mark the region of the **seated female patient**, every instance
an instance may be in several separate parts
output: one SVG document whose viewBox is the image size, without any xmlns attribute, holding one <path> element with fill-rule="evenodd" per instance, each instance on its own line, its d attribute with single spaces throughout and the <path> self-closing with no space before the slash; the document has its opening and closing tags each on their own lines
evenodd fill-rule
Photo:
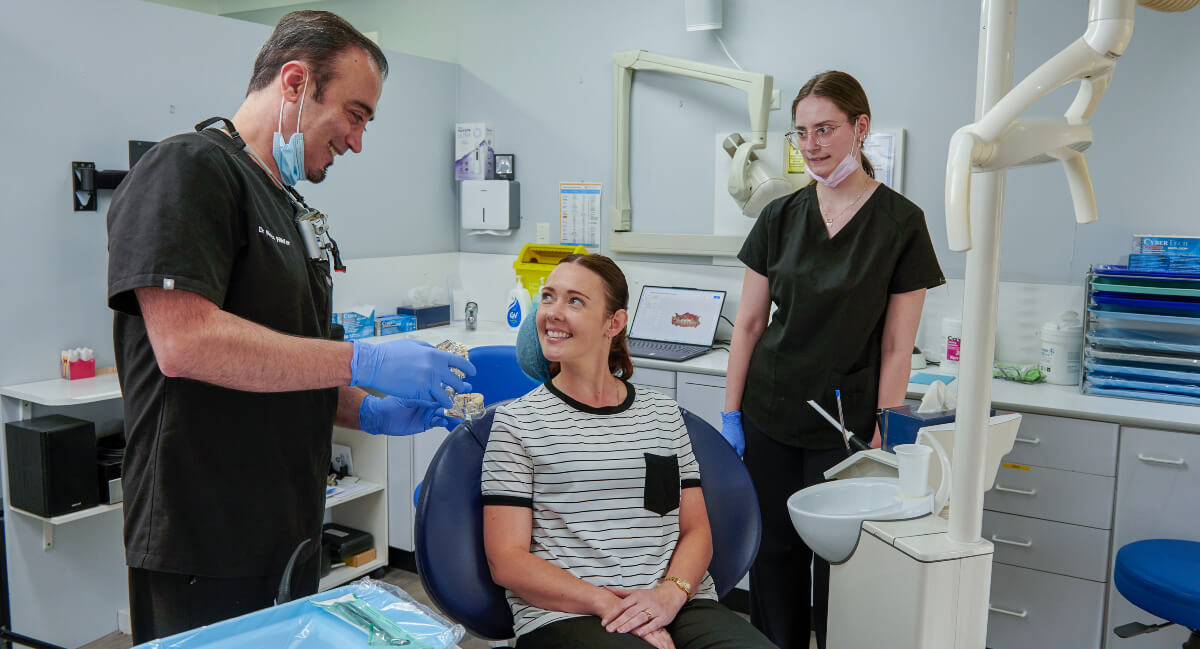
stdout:
<svg viewBox="0 0 1200 649">
<path fill-rule="evenodd" d="M 717 602 L 713 581 L 706 571 L 713 551 L 698 465 L 676 402 L 662 395 L 627 383 L 633 371 L 625 340 L 629 288 L 621 271 L 611 259 L 598 255 L 572 255 L 564 258 L 547 278 L 536 314 L 538 340 L 551 366 L 551 380 L 496 411 L 484 459 L 482 482 L 485 548 L 493 580 L 506 589 L 520 649 L 607 648 L 749 649 L 774 646 L 745 620 Z"/>
</svg>

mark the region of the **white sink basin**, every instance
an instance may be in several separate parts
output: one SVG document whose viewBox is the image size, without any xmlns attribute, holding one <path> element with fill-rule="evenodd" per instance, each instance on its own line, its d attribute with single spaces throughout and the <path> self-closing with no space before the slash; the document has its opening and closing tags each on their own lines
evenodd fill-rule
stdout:
<svg viewBox="0 0 1200 649">
<path fill-rule="evenodd" d="M 932 513 L 934 501 L 933 493 L 921 498 L 901 498 L 898 478 L 880 477 L 864 477 L 829 482 L 813 486 L 794 493 L 787 502 L 790 517 L 794 527 L 809 547 L 820 556 L 831 563 L 841 563 L 850 557 L 857 544 L 862 522 L 866 520 L 898 520 L 915 518 Z"/>
</svg>

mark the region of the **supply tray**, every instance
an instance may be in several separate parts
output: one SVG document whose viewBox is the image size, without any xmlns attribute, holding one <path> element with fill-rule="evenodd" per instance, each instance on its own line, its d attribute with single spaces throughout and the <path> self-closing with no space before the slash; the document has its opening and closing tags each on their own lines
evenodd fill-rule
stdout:
<svg viewBox="0 0 1200 649">
<path fill-rule="evenodd" d="M 1133 271 L 1123 266 L 1098 266 L 1088 273 L 1086 287 L 1082 393 L 1176 403 L 1200 404 L 1200 274 Z"/>
</svg>

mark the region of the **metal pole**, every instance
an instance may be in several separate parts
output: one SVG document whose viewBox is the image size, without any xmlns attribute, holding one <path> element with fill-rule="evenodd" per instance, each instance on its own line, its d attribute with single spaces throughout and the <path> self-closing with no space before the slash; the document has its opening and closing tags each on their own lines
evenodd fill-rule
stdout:
<svg viewBox="0 0 1200 649">
<path fill-rule="evenodd" d="M 1006 171 L 972 174 L 971 229 L 973 248 L 967 253 L 963 311 L 962 345 L 960 354 L 959 395 L 956 419 L 949 533 L 951 540 L 964 543 L 978 543 L 981 539 L 982 513 L 992 370 L 997 312 L 998 274 L 1003 216 L 1003 203 Z M 1012 64 L 1017 0 L 982 0 L 975 117 L 976 122 L 1012 88 Z"/>
</svg>

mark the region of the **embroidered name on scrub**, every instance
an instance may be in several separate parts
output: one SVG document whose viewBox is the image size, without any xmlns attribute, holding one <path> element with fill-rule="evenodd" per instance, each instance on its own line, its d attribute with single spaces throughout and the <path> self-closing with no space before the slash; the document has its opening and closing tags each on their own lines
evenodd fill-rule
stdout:
<svg viewBox="0 0 1200 649">
<path fill-rule="evenodd" d="M 282 237 L 273 234 L 273 233 L 261 226 L 258 226 L 258 232 L 265 235 L 266 237 L 275 241 L 275 242 L 290 246 L 292 245 L 290 241 Z"/>
</svg>

